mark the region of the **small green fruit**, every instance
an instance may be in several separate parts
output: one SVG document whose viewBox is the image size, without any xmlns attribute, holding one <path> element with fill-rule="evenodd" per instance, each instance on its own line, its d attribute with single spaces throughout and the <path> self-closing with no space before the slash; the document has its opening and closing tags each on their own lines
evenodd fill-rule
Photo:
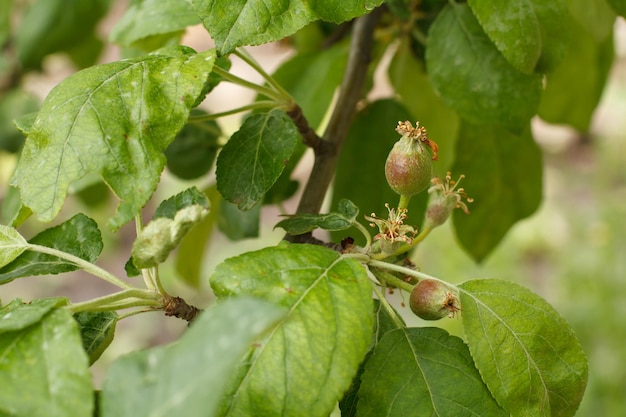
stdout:
<svg viewBox="0 0 626 417">
<path fill-rule="evenodd" d="M 432 162 L 436 157 L 434 151 L 433 142 L 428 139 L 425 128 L 418 126 L 414 129 L 410 122 L 400 122 L 396 130 L 402 135 L 401 139 L 395 143 L 387 158 L 385 166 L 385 173 L 388 184 L 398 194 L 409 197 L 417 194 L 429 186 L 432 176 Z"/>
<path fill-rule="evenodd" d="M 412 290 L 409 301 L 411 310 L 419 317 L 425 320 L 437 320 L 449 316 L 453 316 L 456 312 L 460 311 L 460 304 L 457 293 L 442 282 L 430 279 L 426 279 L 420 281 Z"/>
</svg>

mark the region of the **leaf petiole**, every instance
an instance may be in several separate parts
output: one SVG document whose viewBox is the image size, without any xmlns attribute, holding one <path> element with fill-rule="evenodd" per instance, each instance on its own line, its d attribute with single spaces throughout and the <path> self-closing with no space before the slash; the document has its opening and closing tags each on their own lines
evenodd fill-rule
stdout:
<svg viewBox="0 0 626 417">
<path fill-rule="evenodd" d="M 419 280 L 428 279 L 435 280 L 445 284 L 446 285 L 455 288 L 459 289 L 454 285 L 435 277 L 413 269 L 401 266 L 378 260 L 371 259 L 366 263 L 370 266 L 382 269 L 392 270 L 398 272 L 418 278 Z M 398 281 L 403 282 L 399 278 Z"/>
<path fill-rule="evenodd" d="M 230 115 L 251 110 L 257 110 L 269 108 L 273 108 L 277 107 L 276 101 L 265 100 L 252 103 L 230 110 L 218 113 L 209 114 L 198 116 L 192 116 L 188 118 L 188 121 L 192 123 L 197 123 L 206 121 L 219 119 L 219 118 Z"/>
<path fill-rule="evenodd" d="M 385 297 L 384 294 L 376 283 L 372 282 L 372 286 L 373 290 L 377 297 L 380 303 L 387 312 L 396 327 L 400 329 L 405 327 L 401 320 L 399 318 L 395 310 L 391 306 Z"/>
<path fill-rule="evenodd" d="M 132 289 L 133 287 L 108 271 L 96 265 L 81 258 L 63 251 L 45 246 L 28 243 L 25 249 L 54 256 L 65 260 L 74 264 L 83 270 L 116 286 L 123 289 Z"/>
<path fill-rule="evenodd" d="M 238 56 L 241 59 L 245 62 L 256 71 L 270 84 L 273 89 L 279 93 L 283 97 L 283 101 L 290 103 L 294 103 L 295 101 L 291 96 L 272 76 L 267 73 L 253 57 L 249 54 L 247 50 L 244 49 L 234 50 L 234 55 Z"/>
<path fill-rule="evenodd" d="M 289 103 L 289 101 L 285 100 L 285 97 L 273 89 L 253 83 L 237 76 L 215 65 L 212 70 L 219 75 L 225 80 L 238 85 L 249 88 L 259 93 L 275 100 L 280 103 Z"/>
<path fill-rule="evenodd" d="M 161 295 L 153 291 L 134 288 L 92 299 L 84 302 L 72 304 L 66 307 L 74 313 L 86 311 L 113 311 L 126 308 L 139 306 L 144 307 L 161 307 L 163 304 Z"/>
</svg>

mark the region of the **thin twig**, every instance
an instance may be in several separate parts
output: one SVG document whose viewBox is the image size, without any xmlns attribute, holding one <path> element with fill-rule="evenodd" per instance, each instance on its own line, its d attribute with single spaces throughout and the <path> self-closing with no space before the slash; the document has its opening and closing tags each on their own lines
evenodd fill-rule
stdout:
<svg viewBox="0 0 626 417">
<path fill-rule="evenodd" d="M 347 135 L 353 118 L 356 113 L 356 105 L 363 95 L 363 88 L 371 55 L 374 29 L 380 12 L 376 10 L 370 14 L 358 18 L 353 27 L 351 46 L 346 69 L 336 104 L 323 138 L 330 146 L 315 146 L 315 162 L 297 209 L 297 214 L 308 213 L 318 213 L 335 172 L 339 153 Z M 292 241 L 299 241 L 297 237 L 286 237 Z"/>
</svg>

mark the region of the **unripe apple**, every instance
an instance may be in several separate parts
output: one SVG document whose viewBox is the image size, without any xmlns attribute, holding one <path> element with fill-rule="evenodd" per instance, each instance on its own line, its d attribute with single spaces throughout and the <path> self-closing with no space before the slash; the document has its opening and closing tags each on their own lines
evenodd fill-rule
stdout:
<svg viewBox="0 0 626 417">
<path fill-rule="evenodd" d="M 449 316 L 453 316 L 456 312 L 460 311 L 460 303 L 456 292 L 441 281 L 430 279 L 423 279 L 412 290 L 409 301 L 411 310 L 419 317 L 425 320 L 437 320 Z"/>
</svg>

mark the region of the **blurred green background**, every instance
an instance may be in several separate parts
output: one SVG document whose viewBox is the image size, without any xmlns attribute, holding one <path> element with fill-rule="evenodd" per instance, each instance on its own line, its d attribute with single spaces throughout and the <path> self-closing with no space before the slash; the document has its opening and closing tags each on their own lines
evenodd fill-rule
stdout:
<svg viewBox="0 0 626 417">
<path fill-rule="evenodd" d="M 626 23 L 620 19 L 615 29 L 616 58 L 600 105 L 595 114 L 590 132 L 583 136 L 565 127 L 548 126 L 539 120 L 533 122 L 534 133 L 544 152 L 544 201 L 536 214 L 516 225 L 497 249 L 480 265 L 476 265 L 457 245 L 450 224 L 435 230 L 421 246 L 413 258 L 421 271 L 455 283 L 474 278 L 502 278 L 523 284 L 548 300 L 573 327 L 589 359 L 589 385 L 577 416 L 626 416 L 626 334 L 626 222 Z M 98 384 L 110 361 L 123 353 L 172 340 L 185 328 L 185 322 L 151 313 L 125 319 L 119 325 L 115 341 L 94 368 L 94 378 Z M 114 290 L 107 284 L 79 272 L 61 276 L 21 279 L 0 287 L 0 298 L 4 304 L 16 296 L 25 300 L 56 295 L 68 296 L 74 301 L 82 301 Z M 271 229 L 278 220 L 276 208 L 267 208 L 262 215 L 264 223 L 259 240 L 246 240 L 230 245 L 222 235 L 216 233 L 208 250 L 204 277 L 208 277 L 213 267 L 228 256 L 277 243 L 283 235 L 281 231 Z M 129 225 L 113 236 L 104 226 L 105 249 L 99 264 L 120 276 L 125 276 L 123 269 L 134 234 L 134 226 Z M 24 88 L 42 99 L 49 89 L 74 70 L 70 61 L 60 56 L 50 56 L 41 72 L 24 78 Z M 162 276 L 168 290 L 200 306 L 208 304 L 212 299 L 206 280 L 200 293 L 178 282 L 172 265 L 164 265 Z M 270 45 L 249 49 L 270 71 L 290 53 L 283 45 Z M 0 151 L 0 200 L 5 197 L 6 185 L 15 162 L 14 155 Z M 219 106 L 229 108 L 224 98 L 248 100 L 253 96 L 219 87 L 206 107 Z M 193 183 L 177 181 L 166 173 L 158 192 L 161 197 L 166 197 Z M 409 301 L 396 292 L 390 296 L 409 324 L 424 325 L 402 304 Z M 201 50 L 210 46 L 205 32 L 190 30 L 185 43 Z M 6 134 L 5 122 L 19 112 L 15 105 L 5 105 L 0 110 L 0 134 Z M 460 319 L 454 318 L 435 323 L 462 337 Z M 103 226 L 110 212 L 109 206 L 87 212 Z M 105 33 L 123 9 L 118 1 L 102 29 Z M 70 199 L 64 211 L 86 210 L 84 203 Z M 34 233 L 46 226 L 29 221 L 25 233 Z M 115 50 L 106 50 L 101 60 L 109 61 L 117 59 Z M 237 118 L 230 118 L 223 128 L 228 132 L 235 128 Z M 471 177 L 463 185 L 472 196 Z M 289 212 L 296 203 L 293 199 L 285 205 Z M 18 101 L 27 110 L 33 103 Z M 385 94 L 384 86 L 376 91 L 379 96 Z M 307 169 L 301 169 L 303 179 Z"/>
</svg>

